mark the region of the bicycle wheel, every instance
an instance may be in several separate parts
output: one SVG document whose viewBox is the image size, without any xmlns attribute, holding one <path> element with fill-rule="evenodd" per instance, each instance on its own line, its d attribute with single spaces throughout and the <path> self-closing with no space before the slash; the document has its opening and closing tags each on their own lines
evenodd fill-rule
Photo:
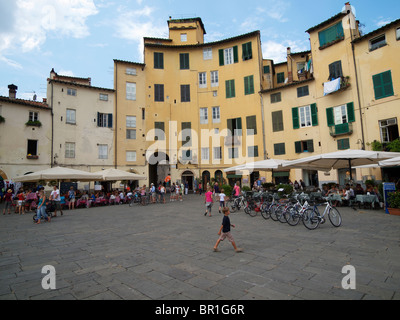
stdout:
<svg viewBox="0 0 400 320">
<path fill-rule="evenodd" d="M 261 214 L 264 219 L 269 219 L 270 217 L 270 209 L 268 205 L 268 204 L 265 203 L 261 206 L 260 211 L 261 209 Z"/>
<path fill-rule="evenodd" d="M 286 210 L 284 205 L 280 206 L 279 206 L 275 212 L 277 219 L 278 220 L 282 223 L 286 223 L 285 216 L 284 218 L 285 210 Z"/>
<path fill-rule="evenodd" d="M 237 210 L 235 203 L 235 201 L 233 200 L 229 200 L 226 205 L 229 209 L 231 213 L 232 213 L 236 212 L 236 208 Z"/>
<path fill-rule="evenodd" d="M 274 204 L 269 208 L 270 212 L 270 216 L 273 221 L 278 221 L 278 216 L 276 215 L 276 211 L 278 208 L 279 207 L 275 204 Z"/>
<path fill-rule="evenodd" d="M 248 211 L 249 209 L 248 213 L 251 217 L 255 217 L 257 215 L 257 211 L 256 213 L 254 205 L 252 205 L 248 207 Z"/>
<path fill-rule="evenodd" d="M 300 215 L 295 207 L 296 206 L 292 206 L 288 207 L 285 213 L 285 218 L 288 224 L 292 226 L 296 226 L 299 223 L 300 219 Z"/>
<path fill-rule="evenodd" d="M 305 210 L 303 214 L 303 223 L 306 228 L 310 230 L 314 230 L 315 229 L 319 226 L 320 222 L 319 215 L 317 211 L 312 208 L 309 208 Z"/>
<path fill-rule="evenodd" d="M 331 223 L 334 227 L 338 227 L 341 225 L 342 219 L 338 209 L 333 207 L 329 209 L 328 216 Z"/>
</svg>

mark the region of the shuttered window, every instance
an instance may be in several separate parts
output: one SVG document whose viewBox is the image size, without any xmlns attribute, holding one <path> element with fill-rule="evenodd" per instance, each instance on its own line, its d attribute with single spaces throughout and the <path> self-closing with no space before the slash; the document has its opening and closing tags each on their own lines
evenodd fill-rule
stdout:
<svg viewBox="0 0 400 320">
<path fill-rule="evenodd" d="M 252 74 L 251 76 L 244 77 L 244 81 L 245 95 L 254 94 L 254 78 Z"/>
<path fill-rule="evenodd" d="M 283 121 L 283 114 L 281 109 L 280 111 L 278 111 L 272 112 L 272 122 L 273 132 L 277 132 L 282 131 L 284 130 Z"/>
<path fill-rule="evenodd" d="M 301 141 L 296 141 L 295 144 L 295 153 L 312 152 L 314 152 L 314 149 L 313 140 L 305 140 Z"/>
<path fill-rule="evenodd" d="M 154 53 L 154 68 L 157 69 L 164 69 L 163 53 L 155 52 Z"/>
<path fill-rule="evenodd" d="M 227 127 L 231 135 L 240 136 L 242 136 L 242 119 L 240 118 L 235 118 L 231 119 L 227 119 Z"/>
<path fill-rule="evenodd" d="M 238 63 L 238 47 L 236 46 L 233 47 L 224 49 L 220 49 L 219 52 L 219 65 L 221 66 L 236 63 Z"/>
<path fill-rule="evenodd" d="M 337 146 L 338 150 L 345 150 L 350 149 L 350 145 L 349 140 L 348 138 L 344 139 L 338 139 L 337 142 Z"/>
<path fill-rule="evenodd" d="M 242 45 L 242 57 L 244 61 L 252 59 L 252 44 L 253 43 L 249 42 Z"/>
<path fill-rule="evenodd" d="M 312 104 L 309 106 L 292 108 L 292 113 L 293 129 L 298 129 L 302 127 L 315 126 L 319 125 L 318 124 L 318 112 L 316 104 Z"/>
<path fill-rule="evenodd" d="M 330 44 L 330 43 L 344 38 L 344 33 L 343 29 L 342 22 L 340 22 L 318 33 L 319 37 L 320 47 Z"/>
<path fill-rule="evenodd" d="M 392 81 L 391 70 L 384 72 L 373 76 L 373 83 L 375 95 L 376 100 L 394 95 L 393 85 Z"/>
<path fill-rule="evenodd" d="M 190 85 L 181 85 L 181 102 L 190 102 Z"/>
<path fill-rule="evenodd" d="M 278 73 L 277 76 L 277 82 L 278 84 L 286 82 L 285 81 L 285 79 L 284 72 L 280 72 L 282 73 Z"/>
<path fill-rule="evenodd" d="M 329 80 L 337 79 L 338 78 L 343 76 L 342 69 L 341 61 L 337 61 L 330 64 L 329 65 Z"/>
<path fill-rule="evenodd" d="M 189 53 L 180 53 L 180 69 L 183 70 L 188 70 L 189 68 Z"/>
<path fill-rule="evenodd" d="M 274 155 L 284 155 L 286 153 L 285 150 L 285 143 L 277 143 L 279 144 L 274 144 Z"/>
<path fill-rule="evenodd" d="M 257 134 L 257 128 L 256 117 L 255 115 L 253 116 L 248 116 L 246 117 L 247 135 L 253 135 Z"/>
<path fill-rule="evenodd" d="M 164 100 L 164 85 L 162 84 L 155 84 L 154 87 L 155 96 L 154 94 L 155 100 L 157 102 L 163 102 Z"/>
<path fill-rule="evenodd" d="M 327 123 L 328 127 L 338 125 L 345 123 L 355 122 L 354 102 L 347 103 L 349 104 L 336 107 L 327 108 L 326 110 L 327 118 Z"/>
<path fill-rule="evenodd" d="M 235 97 L 235 81 L 234 79 L 232 80 L 226 80 L 226 98 L 231 98 Z"/>
</svg>

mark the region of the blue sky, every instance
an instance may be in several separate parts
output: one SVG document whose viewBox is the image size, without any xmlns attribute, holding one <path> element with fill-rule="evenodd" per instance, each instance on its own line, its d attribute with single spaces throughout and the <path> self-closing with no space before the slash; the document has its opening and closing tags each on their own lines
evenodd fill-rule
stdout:
<svg viewBox="0 0 400 320">
<path fill-rule="evenodd" d="M 8 96 L 8 85 L 12 83 L 18 86 L 17 98 L 31 99 L 35 91 L 40 100 L 46 96 L 46 81 L 52 68 L 59 74 L 92 78 L 92 85 L 100 87 L 113 88 L 113 59 L 143 62 L 143 52 L 142 41 L 143 37 L 168 37 L 167 21 L 170 15 L 173 19 L 195 17 L 201 17 L 206 29 L 205 42 L 220 40 L 252 31 L 260 30 L 264 57 L 280 62 L 285 59 L 286 47 L 290 46 L 293 52 L 309 50 L 308 34 L 304 31 L 340 12 L 344 6 L 345 0 L 302 0 L 249 0 L 245 1 L 209 0 L 198 1 L 178 0 L 0 0 L 0 95 Z M 352 0 L 351 4 L 355 10 L 356 17 L 363 25 L 362 32 L 367 33 L 400 17 L 400 0 Z"/>
</svg>

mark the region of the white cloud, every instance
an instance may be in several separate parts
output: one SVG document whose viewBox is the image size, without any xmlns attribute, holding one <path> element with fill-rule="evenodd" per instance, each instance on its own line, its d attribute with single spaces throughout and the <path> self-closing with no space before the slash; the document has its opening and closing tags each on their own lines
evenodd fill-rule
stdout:
<svg viewBox="0 0 400 320">
<path fill-rule="evenodd" d="M 376 26 L 379 28 L 388 24 L 392 22 L 394 20 L 390 18 L 387 18 L 379 17 L 379 19 L 376 23 Z"/>
<path fill-rule="evenodd" d="M 287 47 L 290 47 L 292 52 L 294 53 L 308 50 L 307 45 L 300 41 L 295 41 L 287 40 L 282 42 L 278 42 L 269 40 L 262 44 L 263 59 L 272 59 L 276 63 L 283 62 L 287 60 Z"/>
<path fill-rule="evenodd" d="M 289 8 L 290 4 L 289 2 L 280 0 L 275 2 L 271 6 L 266 12 L 267 15 L 271 18 L 280 22 L 286 22 L 289 20 L 284 16 L 287 9 Z"/>
<path fill-rule="evenodd" d="M 9 10 L 1 15 L 8 15 L 13 14 L 13 27 L 8 30 L 0 31 L 0 56 L 4 56 L 5 54 L 14 50 L 28 52 L 40 48 L 44 43 L 49 35 L 60 37 L 67 37 L 82 38 L 89 35 L 89 30 L 85 22 L 89 16 L 99 13 L 93 1 L 94 0 L 17 0 L 15 6 L 7 8 Z M 10 10 L 16 10 L 16 14 Z"/>
<path fill-rule="evenodd" d="M 146 6 L 144 8 L 136 10 L 127 11 L 122 6 L 119 10 L 120 13 L 114 23 L 116 30 L 115 35 L 116 37 L 137 42 L 138 42 L 138 55 L 142 58 L 143 52 L 143 37 L 152 37 L 161 38 L 166 37 L 166 30 L 165 21 L 163 25 L 156 24 L 153 19 L 155 8 L 150 7 Z"/>
</svg>

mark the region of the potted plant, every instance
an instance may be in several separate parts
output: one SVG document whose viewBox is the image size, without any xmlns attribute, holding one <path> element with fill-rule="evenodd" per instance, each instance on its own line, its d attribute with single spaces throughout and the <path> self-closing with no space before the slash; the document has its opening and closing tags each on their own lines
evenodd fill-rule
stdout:
<svg viewBox="0 0 400 320">
<path fill-rule="evenodd" d="M 391 215 L 400 215 L 400 191 L 396 191 L 389 194 L 388 203 L 389 205 L 388 210 Z"/>
</svg>

